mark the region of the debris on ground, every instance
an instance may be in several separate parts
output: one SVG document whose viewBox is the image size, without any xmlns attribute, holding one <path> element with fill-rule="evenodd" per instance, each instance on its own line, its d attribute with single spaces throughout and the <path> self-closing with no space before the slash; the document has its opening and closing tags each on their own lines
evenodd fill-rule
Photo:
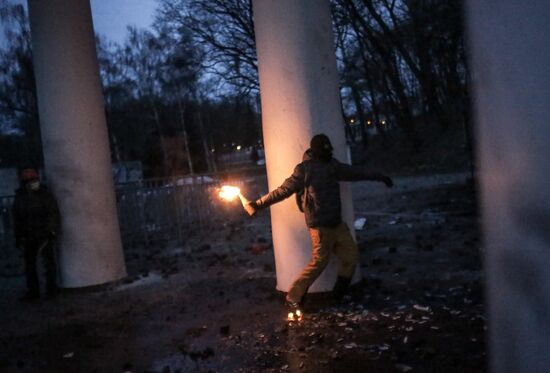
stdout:
<svg viewBox="0 0 550 373">
<path fill-rule="evenodd" d="M 395 188 L 365 188 L 359 183 L 354 185 L 355 208 L 364 227 L 356 230 L 363 280 L 351 287 L 350 293 L 341 303 L 334 303 L 328 294 L 310 294 L 300 320 L 289 322 L 282 295 L 276 290 L 275 265 L 271 243 L 269 213 L 252 219 L 245 216 L 228 219 L 229 223 L 217 222 L 216 229 L 189 237 L 182 247 L 169 242 L 163 247 L 131 247 L 125 249 L 128 280 L 87 291 L 61 294 L 54 300 L 41 299 L 34 304 L 20 304 L 16 300 L 24 284 L 19 258 L 0 263 L 0 268 L 19 271 L 18 276 L 0 277 L 0 307 L 3 311 L 0 326 L 4 337 L 0 342 L 0 371 L 101 372 L 105 371 L 154 372 L 220 371 L 227 372 L 365 372 L 486 371 L 486 322 L 475 197 L 463 174 L 396 179 Z"/>
</svg>

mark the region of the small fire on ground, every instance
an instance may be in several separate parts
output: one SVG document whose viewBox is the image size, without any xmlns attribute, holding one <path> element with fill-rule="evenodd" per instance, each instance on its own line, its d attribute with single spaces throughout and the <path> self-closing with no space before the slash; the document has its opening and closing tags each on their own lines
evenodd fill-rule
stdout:
<svg viewBox="0 0 550 373">
<path fill-rule="evenodd" d="M 303 315 L 302 311 L 298 309 L 294 312 L 289 312 L 287 317 L 288 321 L 298 321 L 302 320 Z"/>
</svg>

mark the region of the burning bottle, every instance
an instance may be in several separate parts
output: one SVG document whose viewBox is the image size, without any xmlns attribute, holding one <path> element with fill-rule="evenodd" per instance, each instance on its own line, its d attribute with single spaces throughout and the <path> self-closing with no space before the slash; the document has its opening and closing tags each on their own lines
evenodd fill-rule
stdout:
<svg viewBox="0 0 550 373">
<path fill-rule="evenodd" d="M 251 216 L 255 214 L 256 210 L 250 205 L 250 201 L 245 197 L 241 194 L 240 188 L 235 186 L 225 185 L 220 188 L 219 195 L 223 200 L 230 202 L 234 200 L 238 197 L 240 200 L 246 212 Z"/>
</svg>

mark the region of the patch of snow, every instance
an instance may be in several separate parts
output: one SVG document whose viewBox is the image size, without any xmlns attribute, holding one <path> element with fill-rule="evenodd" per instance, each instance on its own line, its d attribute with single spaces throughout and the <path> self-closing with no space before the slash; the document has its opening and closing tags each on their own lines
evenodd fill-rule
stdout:
<svg viewBox="0 0 550 373">
<path fill-rule="evenodd" d="M 114 288 L 113 291 L 122 291 L 134 288 L 148 285 L 153 284 L 159 282 L 163 280 L 163 277 L 158 273 L 156 273 L 152 272 L 154 273 L 149 273 L 149 275 L 145 277 L 140 278 L 130 283 L 126 284 L 122 284 Z"/>
</svg>

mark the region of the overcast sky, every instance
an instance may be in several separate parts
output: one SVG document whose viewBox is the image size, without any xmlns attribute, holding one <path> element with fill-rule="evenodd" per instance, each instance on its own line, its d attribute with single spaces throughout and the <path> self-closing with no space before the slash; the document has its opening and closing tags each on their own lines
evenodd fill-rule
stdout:
<svg viewBox="0 0 550 373">
<path fill-rule="evenodd" d="M 154 11 L 157 4 L 155 0 L 91 0 L 92 13 L 93 17 L 95 32 L 105 36 L 109 39 L 116 42 L 122 42 L 126 34 L 126 29 L 129 25 L 141 28 L 150 27 L 154 19 Z"/>
<path fill-rule="evenodd" d="M 154 11 L 157 4 L 156 0 L 91 0 L 92 13 L 95 32 L 105 36 L 112 41 L 121 42 L 124 40 L 127 26 L 136 26 L 140 28 L 150 27 L 154 19 Z M 14 3 L 23 4 L 26 8 L 27 0 L 8 0 L 8 3 Z"/>
</svg>

